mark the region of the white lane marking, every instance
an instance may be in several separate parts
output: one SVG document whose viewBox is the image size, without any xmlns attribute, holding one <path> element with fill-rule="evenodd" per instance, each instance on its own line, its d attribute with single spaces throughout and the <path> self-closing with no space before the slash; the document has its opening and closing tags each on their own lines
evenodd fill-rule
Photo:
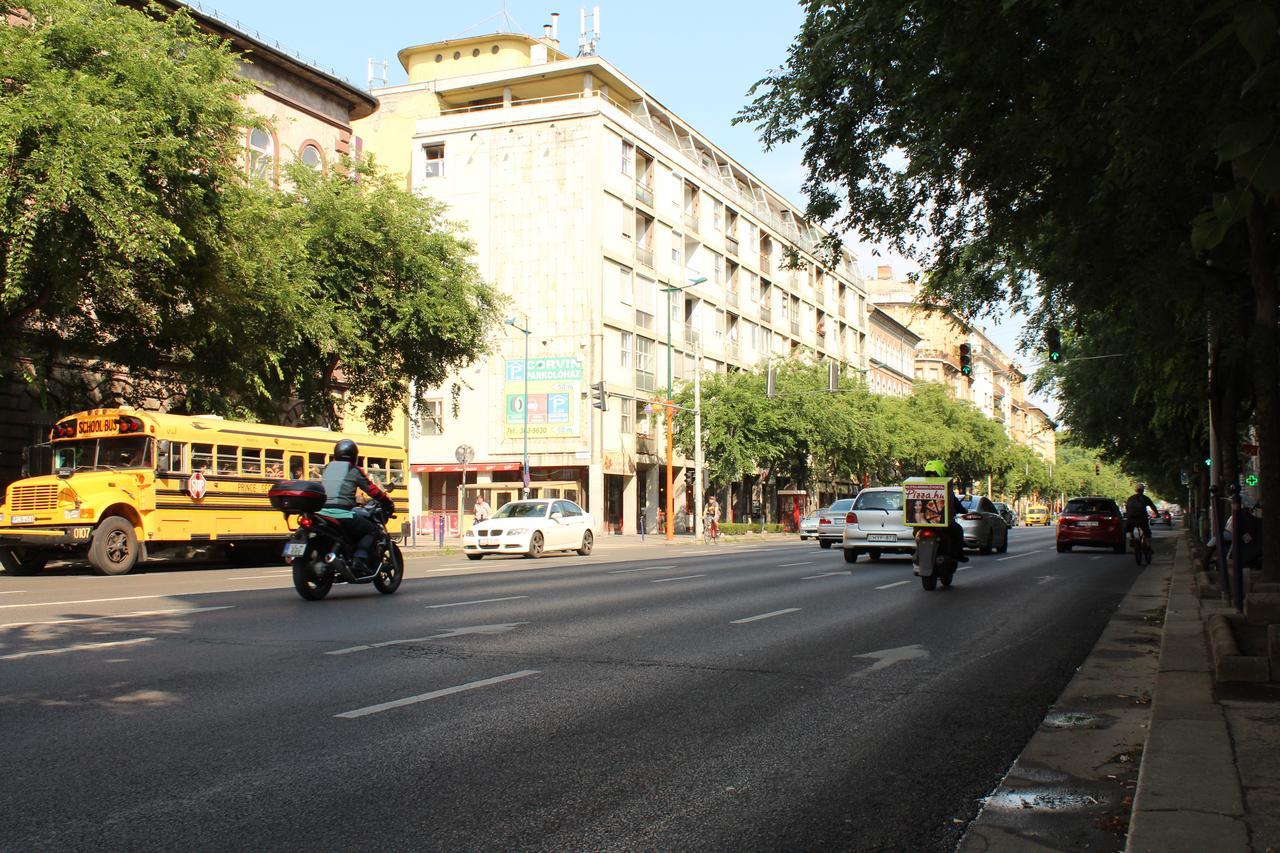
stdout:
<svg viewBox="0 0 1280 853">
<path fill-rule="evenodd" d="M 517 672 L 426 693 L 337 714 L 333 716 L 340 718 L 353 719 L 380 712 L 487 686 L 539 674 L 538 670 L 523 670 Z"/>
<path fill-rule="evenodd" d="M 895 582 L 876 587 L 874 588 L 878 590 L 882 590 L 891 588 L 911 583 L 911 581 L 907 580 Z"/>
<path fill-rule="evenodd" d="M 276 574 L 278 575 L 269 575 L 249 576 L 232 578 L 232 580 L 243 580 L 266 579 L 271 579 L 275 580 L 283 578 L 287 576 Z"/>
<path fill-rule="evenodd" d="M 755 621 L 766 619 L 799 611 L 801 608 L 789 608 L 732 621 L 731 624 L 743 624 Z"/>
<path fill-rule="evenodd" d="M 7 594 L 21 594 L 27 591 L 21 590 L 14 590 L 12 591 L 0 591 L 0 595 Z"/>
<path fill-rule="evenodd" d="M 802 562 L 797 562 L 785 564 L 780 564 L 779 567 L 782 568 L 809 565 L 814 561 L 804 561 Z"/>
<path fill-rule="evenodd" d="M 845 570 L 847 571 L 825 572 L 811 576 L 807 576 L 800 578 L 803 580 L 824 578 L 833 576 L 852 575 L 851 571 Z"/>
<path fill-rule="evenodd" d="M 480 600 L 475 600 L 433 605 L 428 605 L 427 609 L 434 609 L 470 605 L 524 599 L 529 597 L 522 595 L 520 596 L 514 596 L 497 598 Z"/>
<path fill-rule="evenodd" d="M 708 576 L 705 574 L 698 574 L 694 575 L 684 576 L 679 577 L 656 579 L 652 580 L 651 583 L 660 583 L 705 577 Z"/>
<path fill-rule="evenodd" d="M 343 655 L 361 651 L 407 643 L 423 642 L 435 639 L 441 639 L 480 634 L 494 636 L 512 631 L 520 625 L 529 624 L 528 622 L 517 622 L 488 625 L 468 626 L 451 629 L 426 637 L 401 639 L 361 645 L 325 652 L 326 655 Z"/>
<path fill-rule="evenodd" d="M 128 640 L 80 644 L 60 648 L 44 649 L 5 655 L 0 655 L 0 660 L 15 660 L 38 656 L 53 655 L 79 651 L 85 651 L 138 644 L 153 641 L 154 637 L 142 637 Z"/>
<path fill-rule="evenodd" d="M 1038 585 L 1043 585 L 1051 581 L 1056 579 L 1056 576 L 1039 576 L 1038 579 L 1039 582 Z"/>
<path fill-rule="evenodd" d="M 998 561 L 1004 561 L 1023 557 L 1045 552 L 1048 549 L 1039 549 L 1022 553 L 996 559 Z"/>
<path fill-rule="evenodd" d="M 26 603 L 22 604 L 0 605 L 0 609 L 8 609 L 32 607 L 52 607 L 70 605 L 153 599 L 167 599 L 187 595 L 197 595 L 238 594 L 246 591 L 241 589 L 204 590 L 176 591 L 171 593 L 95 599 Z"/>
<path fill-rule="evenodd" d="M 184 614 L 207 612 L 219 610 L 234 609 L 234 605 L 200 608 L 185 608 L 165 610 L 141 611 L 103 616 L 85 617 L 57 620 L 20 622 L 0 624 L 0 629 L 5 628 L 35 625 L 52 625 L 80 623 L 161 615 Z"/>
<path fill-rule="evenodd" d="M 854 656 L 858 658 L 873 658 L 877 662 L 867 669 L 863 674 L 880 670 L 901 662 L 919 659 L 928 659 L 931 654 L 919 644 L 912 645 L 876 651 Z"/>
<path fill-rule="evenodd" d="M 1098 560 L 1102 559 L 1102 556 L 1098 555 L 1100 556 L 1094 556 L 1090 559 L 1094 560 Z"/>
<path fill-rule="evenodd" d="M 609 574 L 622 574 L 647 571 L 678 568 L 676 565 L 658 565 L 622 570 L 614 570 L 606 572 Z"/>
</svg>

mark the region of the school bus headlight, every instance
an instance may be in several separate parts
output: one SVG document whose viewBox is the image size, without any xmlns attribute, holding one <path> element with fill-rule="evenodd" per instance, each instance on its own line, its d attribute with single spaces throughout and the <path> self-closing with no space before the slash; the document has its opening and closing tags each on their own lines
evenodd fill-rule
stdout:
<svg viewBox="0 0 1280 853">
<path fill-rule="evenodd" d="M 81 516 L 81 509 L 68 509 L 64 511 L 64 520 L 79 520 Z"/>
</svg>

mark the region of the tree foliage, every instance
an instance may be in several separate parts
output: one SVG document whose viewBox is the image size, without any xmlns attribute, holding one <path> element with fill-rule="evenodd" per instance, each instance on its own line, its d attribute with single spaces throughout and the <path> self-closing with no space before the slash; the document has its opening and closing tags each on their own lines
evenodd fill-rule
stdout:
<svg viewBox="0 0 1280 853">
<path fill-rule="evenodd" d="M 44 377 L 67 364 L 129 372 L 133 383 L 110 402 L 138 402 L 158 396 L 176 407 L 276 420 L 299 412 L 309 421 L 337 425 L 354 398 L 371 426 L 384 430 L 412 391 L 420 395 L 481 354 L 501 301 L 469 261 L 474 250 L 438 203 L 403 190 L 372 162 L 342 162 L 323 174 L 296 163 L 285 166 L 283 187 L 250 182 L 243 167 L 243 133 L 258 120 L 241 106 L 250 85 L 237 74 L 239 59 L 181 11 L 141 10 L 109 0 L 33 0 L 21 4 L 27 24 L 0 28 L 0 313 L 0 364 L 11 370 L 20 360 Z M 0 0 L 0 12 L 15 12 L 16 4 Z"/>
</svg>

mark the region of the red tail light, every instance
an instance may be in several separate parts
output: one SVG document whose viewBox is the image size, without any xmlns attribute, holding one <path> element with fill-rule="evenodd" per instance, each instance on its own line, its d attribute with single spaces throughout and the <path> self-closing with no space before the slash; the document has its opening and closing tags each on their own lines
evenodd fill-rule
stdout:
<svg viewBox="0 0 1280 853">
<path fill-rule="evenodd" d="M 960 516 L 961 519 L 968 520 L 981 520 L 983 516 L 979 513 L 965 513 Z"/>
<path fill-rule="evenodd" d="M 856 513 L 851 511 L 846 514 L 845 521 L 846 524 L 858 524 L 858 519 Z"/>
<path fill-rule="evenodd" d="M 303 515 L 299 517 L 298 523 L 300 527 L 307 528 L 311 527 L 313 523 L 311 517 Z"/>
<path fill-rule="evenodd" d="M 934 531 L 928 528 L 921 528 L 917 530 L 917 535 L 921 538 L 932 538 L 936 535 Z"/>
<path fill-rule="evenodd" d="M 819 521 L 819 525 L 827 525 L 831 524 L 831 520 L 826 517 L 822 517 Z"/>
</svg>

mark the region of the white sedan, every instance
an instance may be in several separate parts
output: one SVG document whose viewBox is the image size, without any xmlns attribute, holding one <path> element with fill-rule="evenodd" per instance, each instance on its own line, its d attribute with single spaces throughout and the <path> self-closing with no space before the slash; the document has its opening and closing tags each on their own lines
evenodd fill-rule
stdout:
<svg viewBox="0 0 1280 853">
<path fill-rule="evenodd" d="M 490 519 L 476 523 L 463 537 L 463 551 L 469 559 L 478 560 L 487 554 L 519 554 L 531 558 L 537 558 L 547 551 L 574 551 L 583 556 L 591 554 L 594 538 L 592 517 L 573 501 L 551 498 L 512 501 L 500 507 Z"/>
</svg>

